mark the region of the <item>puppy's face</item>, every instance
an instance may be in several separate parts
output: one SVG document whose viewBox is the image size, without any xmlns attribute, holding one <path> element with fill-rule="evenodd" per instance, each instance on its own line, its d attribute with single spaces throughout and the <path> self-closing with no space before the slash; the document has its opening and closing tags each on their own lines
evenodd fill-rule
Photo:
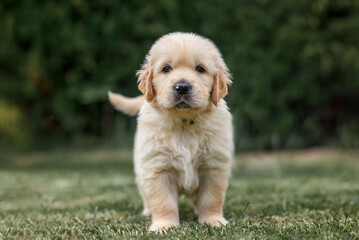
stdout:
<svg viewBox="0 0 359 240">
<path fill-rule="evenodd" d="M 173 33 L 164 36 L 157 41 L 152 47 L 141 70 L 138 71 L 139 81 L 139 89 L 145 94 L 147 102 L 152 102 L 161 108 L 178 112 L 187 112 L 196 111 L 209 107 L 212 103 L 216 105 L 220 99 L 224 97 L 227 93 L 227 85 L 231 82 L 228 70 L 218 50 L 212 42 L 195 34 L 183 33 Z"/>
</svg>

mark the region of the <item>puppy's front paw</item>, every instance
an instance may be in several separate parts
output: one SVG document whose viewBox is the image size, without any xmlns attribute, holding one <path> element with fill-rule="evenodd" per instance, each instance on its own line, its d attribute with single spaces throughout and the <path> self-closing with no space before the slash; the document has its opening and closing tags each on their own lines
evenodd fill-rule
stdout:
<svg viewBox="0 0 359 240">
<path fill-rule="evenodd" d="M 222 216 L 209 216 L 207 217 L 201 217 L 199 220 L 200 223 L 206 223 L 210 225 L 215 227 L 219 227 L 223 225 L 227 225 L 228 223 L 228 221 Z"/>
<path fill-rule="evenodd" d="M 149 231 L 159 232 L 159 233 L 163 230 L 165 230 L 169 228 L 170 227 L 174 226 L 178 226 L 179 224 L 179 223 L 168 221 L 155 221 L 157 222 L 153 222 L 149 229 Z"/>
</svg>

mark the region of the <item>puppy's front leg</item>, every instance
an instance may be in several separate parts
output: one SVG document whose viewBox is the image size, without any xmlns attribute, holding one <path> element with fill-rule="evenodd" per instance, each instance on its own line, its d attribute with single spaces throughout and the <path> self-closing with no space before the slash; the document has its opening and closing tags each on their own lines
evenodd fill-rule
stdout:
<svg viewBox="0 0 359 240">
<path fill-rule="evenodd" d="M 223 216 L 222 210 L 226 191 L 228 184 L 229 175 L 230 175 L 228 170 L 218 169 L 203 169 L 200 173 L 200 185 L 196 207 L 197 212 L 198 210 L 199 222 L 202 223 L 206 223 L 212 226 L 221 226 L 221 224 L 226 225 L 227 223 L 226 219 Z"/>
<path fill-rule="evenodd" d="M 178 200 L 178 193 L 176 184 L 174 178 L 174 174 L 167 172 L 154 173 L 155 174 L 149 178 L 144 179 L 143 184 L 144 184 L 143 188 L 145 196 L 150 207 L 152 212 L 152 224 L 150 227 L 150 231 L 159 231 L 170 227 L 179 225 Z"/>
</svg>

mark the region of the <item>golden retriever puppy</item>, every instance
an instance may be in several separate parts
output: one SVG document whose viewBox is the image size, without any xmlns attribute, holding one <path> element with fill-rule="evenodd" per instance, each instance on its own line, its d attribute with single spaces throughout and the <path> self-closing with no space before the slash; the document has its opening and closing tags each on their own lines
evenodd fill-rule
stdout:
<svg viewBox="0 0 359 240">
<path fill-rule="evenodd" d="M 228 86 L 231 82 L 231 77 L 218 49 L 211 41 L 196 34 L 176 32 L 165 35 L 155 42 L 148 54 L 142 67 L 137 73 L 139 85 L 139 90 L 145 95 L 134 98 L 129 98 L 109 92 L 109 99 L 116 109 L 131 115 L 139 113 L 137 130 L 135 138 L 134 157 L 135 170 L 138 187 L 144 203 L 143 215 L 152 215 L 152 224 L 149 230 L 158 231 L 180 224 L 178 208 L 178 200 L 179 194 L 185 194 L 193 199 L 194 209 L 200 223 L 207 223 L 213 226 L 220 226 L 228 223 L 223 216 L 222 209 L 229 178 L 233 154 L 232 118 L 225 101 L 221 99 L 227 95 Z"/>
</svg>

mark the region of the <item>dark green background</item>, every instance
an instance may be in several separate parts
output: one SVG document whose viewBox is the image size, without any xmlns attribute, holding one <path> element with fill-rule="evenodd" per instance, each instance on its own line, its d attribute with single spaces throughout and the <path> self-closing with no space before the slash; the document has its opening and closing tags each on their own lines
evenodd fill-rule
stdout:
<svg viewBox="0 0 359 240">
<path fill-rule="evenodd" d="M 359 2 L 347 0 L 303 0 L 299 1 L 277 0 L 239 1 L 200 0 L 192 1 L 158 0 L 154 1 L 136 0 L 132 1 L 100 0 L 95 1 L 75 0 L 67 1 L 41 0 L 0 0 L 0 140 L 2 148 L 13 147 L 20 149 L 37 149 L 59 146 L 131 146 L 136 123 L 135 119 L 114 112 L 107 102 L 106 92 L 111 89 L 132 97 L 138 95 L 135 75 L 152 43 L 163 34 L 175 31 L 195 32 L 211 39 L 217 44 L 234 77 L 234 82 L 226 99 L 234 116 L 236 150 L 263 150 L 300 148 L 322 145 L 349 147 L 359 147 Z"/>
</svg>

